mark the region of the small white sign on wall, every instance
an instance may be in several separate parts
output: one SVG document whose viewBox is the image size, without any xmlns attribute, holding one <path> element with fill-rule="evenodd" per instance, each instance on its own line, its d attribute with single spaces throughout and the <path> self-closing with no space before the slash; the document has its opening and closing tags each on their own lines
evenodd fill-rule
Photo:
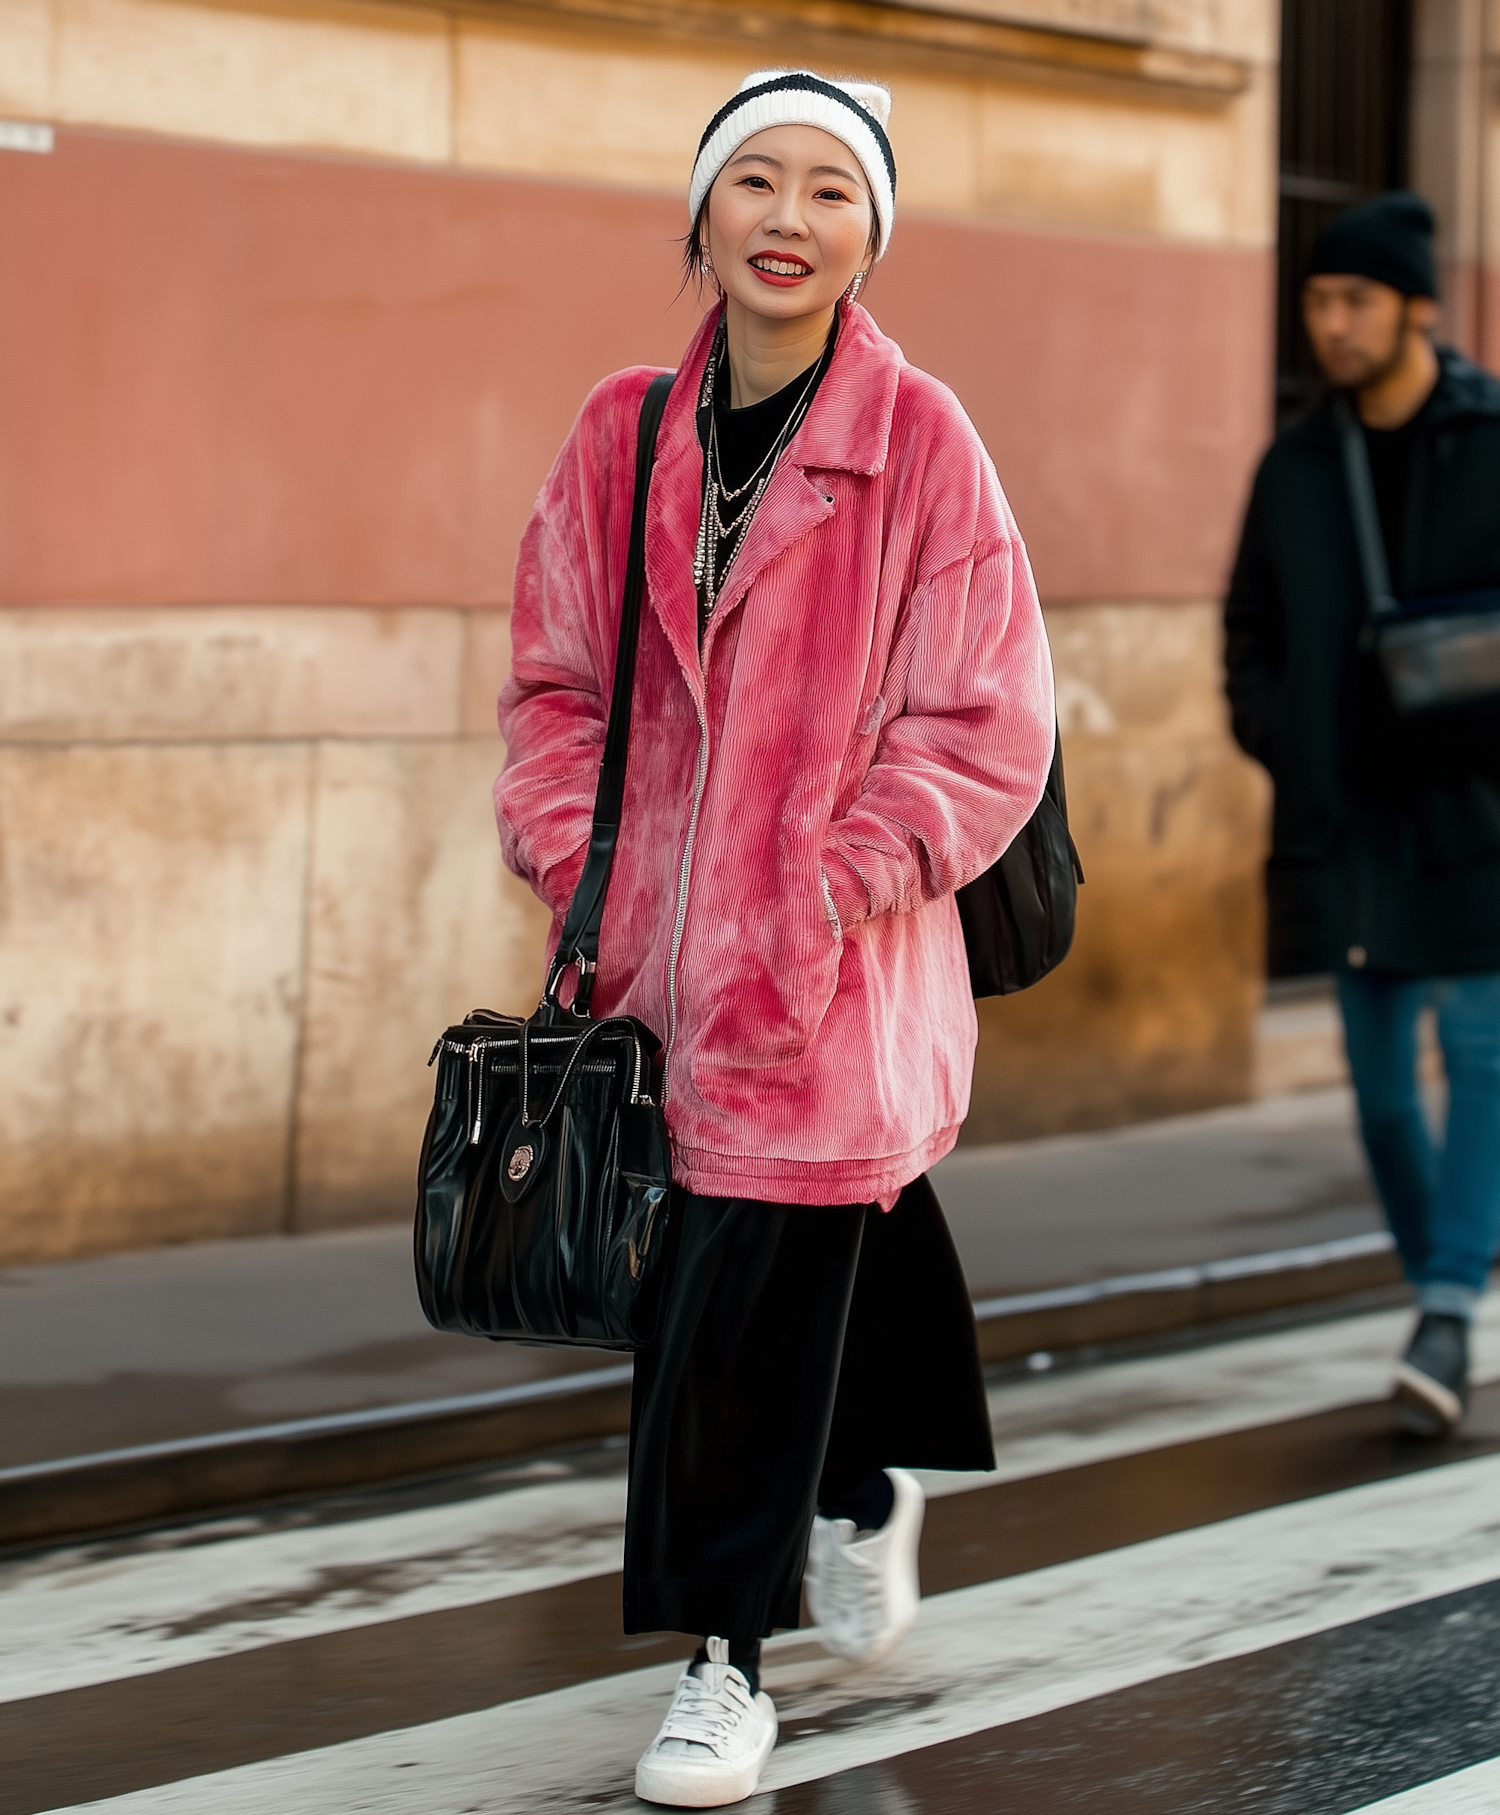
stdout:
<svg viewBox="0 0 1500 1815">
<path fill-rule="evenodd" d="M 46 154 L 52 152 L 54 145 L 53 127 L 46 124 L 0 120 L 0 150 Z"/>
</svg>

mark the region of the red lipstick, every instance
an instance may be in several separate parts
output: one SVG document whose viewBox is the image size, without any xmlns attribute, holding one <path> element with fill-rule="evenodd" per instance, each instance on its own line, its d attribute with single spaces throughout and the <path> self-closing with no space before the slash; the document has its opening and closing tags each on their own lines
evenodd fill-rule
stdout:
<svg viewBox="0 0 1500 1815">
<path fill-rule="evenodd" d="M 795 287 L 813 274 L 813 267 L 797 255 L 768 251 L 764 251 L 754 255 L 747 262 L 750 268 L 760 280 L 774 287 Z M 800 267 L 795 273 L 768 272 L 752 262 L 756 258 L 769 259 L 778 263 Z"/>
</svg>

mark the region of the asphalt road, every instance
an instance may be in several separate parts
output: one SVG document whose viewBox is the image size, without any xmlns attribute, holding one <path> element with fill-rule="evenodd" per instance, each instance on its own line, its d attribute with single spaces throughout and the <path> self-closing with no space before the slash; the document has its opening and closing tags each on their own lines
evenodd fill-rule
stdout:
<svg viewBox="0 0 1500 1815">
<path fill-rule="evenodd" d="M 751 1810 L 770 1815 L 1053 1815 L 1106 1808 L 1113 1815 L 1478 1815 L 1500 1804 L 1500 1308 L 1486 1308 L 1478 1344 L 1479 1391 L 1464 1435 L 1435 1446 L 1396 1437 L 1384 1395 L 1407 1315 L 1393 1310 L 992 1387 L 999 1468 L 991 1475 L 930 1477 L 918 1627 L 888 1661 L 862 1670 L 826 1656 L 810 1631 L 781 1634 L 767 1646 L 764 1683 L 777 1702 L 782 1736 Z M 0 1562 L 0 1815 L 89 1807 L 93 1815 L 569 1815 L 641 1810 L 629 1787 L 635 1757 L 654 1731 L 687 1647 L 681 1636 L 619 1636 L 623 1452 L 618 1443 L 401 1492 L 372 1493 Z"/>
</svg>

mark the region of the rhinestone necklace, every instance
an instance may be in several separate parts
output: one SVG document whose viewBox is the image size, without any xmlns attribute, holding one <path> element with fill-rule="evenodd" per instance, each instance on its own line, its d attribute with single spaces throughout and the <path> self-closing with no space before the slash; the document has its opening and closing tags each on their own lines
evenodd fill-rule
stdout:
<svg viewBox="0 0 1500 1815">
<path fill-rule="evenodd" d="M 780 457 L 805 416 L 825 360 L 820 357 L 774 442 L 755 470 L 739 487 L 730 488 L 724 481 L 719 447 L 715 393 L 727 341 L 722 326 L 708 360 L 698 406 L 709 410 L 708 445 L 705 456 L 700 522 L 694 553 L 693 577 L 707 612 L 712 612 L 726 572 L 775 470 Z M 733 543 L 728 559 L 720 566 L 721 543 Z"/>
</svg>

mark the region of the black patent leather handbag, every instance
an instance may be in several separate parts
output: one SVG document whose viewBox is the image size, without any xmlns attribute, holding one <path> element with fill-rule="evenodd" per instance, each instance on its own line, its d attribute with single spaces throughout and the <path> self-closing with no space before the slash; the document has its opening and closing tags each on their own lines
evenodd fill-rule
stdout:
<svg viewBox="0 0 1500 1815">
<path fill-rule="evenodd" d="M 638 437 L 633 512 L 609 722 L 598 782 L 590 847 L 537 1011 L 525 1019 L 477 1009 L 441 1036 L 431 1058 L 437 1065 L 435 1095 L 421 1154 L 414 1245 L 418 1292 L 427 1320 L 441 1330 L 510 1341 L 634 1351 L 654 1340 L 670 1264 L 671 1161 L 665 1120 L 654 1089 L 661 1043 L 641 1021 L 623 1016 L 594 1020 L 589 1015 L 603 907 L 621 815 L 635 662 L 643 588 L 646 502 L 657 433 L 672 375 L 654 379 L 643 400 Z M 559 994 L 570 972 L 578 984 L 566 1007 Z"/>
</svg>

